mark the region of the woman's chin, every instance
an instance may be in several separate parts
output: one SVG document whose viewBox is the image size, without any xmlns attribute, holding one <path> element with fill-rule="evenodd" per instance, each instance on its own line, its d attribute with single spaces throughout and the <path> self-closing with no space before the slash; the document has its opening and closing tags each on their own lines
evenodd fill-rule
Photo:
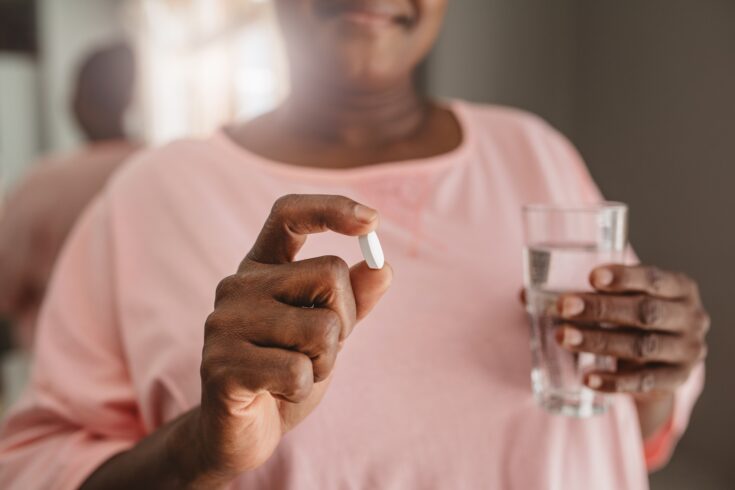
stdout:
<svg viewBox="0 0 735 490">
<path fill-rule="evenodd" d="M 383 52 L 379 49 L 370 51 L 355 49 L 342 45 L 338 54 L 333 60 L 328 75 L 331 80 L 339 80 L 347 87 L 358 89 L 377 89 L 390 87 L 410 76 L 411 70 L 406 69 L 406 59 L 397 59 L 396 51 L 389 53 Z"/>
</svg>

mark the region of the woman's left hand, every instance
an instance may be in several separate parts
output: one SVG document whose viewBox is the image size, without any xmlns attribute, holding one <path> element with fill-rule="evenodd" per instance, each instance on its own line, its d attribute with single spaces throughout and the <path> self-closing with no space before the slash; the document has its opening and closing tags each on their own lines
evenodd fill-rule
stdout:
<svg viewBox="0 0 735 490">
<path fill-rule="evenodd" d="M 558 304 L 561 324 L 557 332 L 557 341 L 564 347 L 574 352 L 583 352 L 613 356 L 619 360 L 617 372 L 594 371 L 586 374 L 585 382 L 588 387 L 603 392 L 632 394 L 639 398 L 671 394 L 687 380 L 693 368 L 705 358 L 707 350 L 705 336 L 710 326 L 710 319 L 702 304 L 696 282 L 684 275 L 647 266 L 606 265 L 593 270 L 589 279 L 596 292 L 567 294 L 560 296 Z"/>
</svg>

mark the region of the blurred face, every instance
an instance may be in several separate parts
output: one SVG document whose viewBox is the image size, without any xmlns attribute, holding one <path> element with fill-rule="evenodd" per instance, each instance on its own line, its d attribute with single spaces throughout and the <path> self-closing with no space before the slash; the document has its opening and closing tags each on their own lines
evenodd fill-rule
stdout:
<svg viewBox="0 0 735 490">
<path fill-rule="evenodd" d="M 407 79 L 431 49 L 439 33 L 448 0 L 275 0 L 276 6 L 295 74 L 305 73 L 319 81 L 349 89 L 379 89 Z M 298 85 L 299 79 L 295 78 L 294 83 Z"/>
</svg>

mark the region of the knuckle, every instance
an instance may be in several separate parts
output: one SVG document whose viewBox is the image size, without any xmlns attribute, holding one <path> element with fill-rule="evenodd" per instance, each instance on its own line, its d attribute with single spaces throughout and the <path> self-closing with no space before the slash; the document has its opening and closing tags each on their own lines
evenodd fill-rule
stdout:
<svg viewBox="0 0 735 490">
<path fill-rule="evenodd" d="M 664 271 L 657 267 L 648 267 L 646 270 L 646 278 L 652 291 L 656 293 L 660 293 L 664 286 L 665 276 L 666 275 Z"/>
<path fill-rule="evenodd" d="M 317 326 L 318 347 L 317 349 L 319 354 L 333 351 L 337 349 L 341 336 L 341 323 L 339 315 L 332 310 L 328 310 L 324 315 L 323 319 Z"/>
<path fill-rule="evenodd" d="M 200 373 L 200 378 L 204 386 L 212 379 L 212 367 L 208 360 L 203 358 L 202 362 L 201 362 L 199 371 Z"/>
<path fill-rule="evenodd" d="M 344 260 L 336 256 L 326 256 L 322 258 L 324 271 L 326 274 L 334 284 L 340 284 L 342 281 L 349 280 L 349 266 Z"/>
<path fill-rule="evenodd" d="M 238 275 L 230 275 L 221 280 L 217 285 L 215 293 L 216 302 L 220 300 L 233 294 L 239 289 L 241 281 Z"/>
<path fill-rule="evenodd" d="M 288 363 L 288 378 L 285 396 L 293 400 L 303 400 L 309 394 L 313 381 L 313 367 L 311 362 L 307 357 L 300 356 Z"/>
<path fill-rule="evenodd" d="M 293 194 L 288 194 L 280 197 L 275 201 L 272 207 L 271 211 L 271 215 L 276 216 L 282 216 L 286 212 L 297 197 L 297 195 Z"/>
<path fill-rule="evenodd" d="M 647 372 L 637 377 L 638 383 L 637 391 L 643 393 L 647 393 L 653 390 L 656 383 L 656 379 L 654 374 L 650 372 Z"/>
<path fill-rule="evenodd" d="M 234 331 L 235 327 L 239 325 L 238 316 L 220 308 L 210 313 L 206 318 L 204 326 L 205 334 L 205 340 L 211 338 L 211 336 L 221 334 L 231 329 Z"/>
<path fill-rule="evenodd" d="M 584 298 L 585 304 L 585 309 L 588 310 L 592 317 L 599 319 L 600 318 L 605 318 L 607 314 L 608 307 L 604 298 L 593 296 L 588 297 Z"/>
<path fill-rule="evenodd" d="M 324 358 L 320 357 L 313 360 L 313 382 L 316 383 L 320 382 L 326 379 L 329 375 L 331 371 L 331 367 L 328 363 L 324 362 Z"/>
<path fill-rule="evenodd" d="M 213 333 L 217 331 L 223 326 L 225 322 L 222 314 L 220 310 L 213 310 L 207 317 L 204 324 L 205 332 L 205 339 L 210 337 Z"/>
<path fill-rule="evenodd" d="M 707 312 L 703 308 L 698 308 L 694 315 L 695 326 L 696 326 L 698 332 L 707 333 L 711 326 L 711 318 Z"/>
<path fill-rule="evenodd" d="M 610 340 L 608 336 L 603 332 L 591 332 L 586 335 L 588 339 L 590 349 L 595 352 L 602 353 L 607 353 L 610 348 Z"/>
<path fill-rule="evenodd" d="M 643 298 L 638 304 L 638 321 L 644 326 L 651 327 L 657 325 L 662 316 L 662 304 L 661 302 L 651 298 Z"/>
<path fill-rule="evenodd" d="M 657 356 L 660 351 L 660 344 L 661 344 L 659 336 L 655 334 L 645 334 L 636 336 L 633 345 L 633 354 L 636 359 L 641 360 L 645 360 Z"/>
<path fill-rule="evenodd" d="M 708 349 L 707 344 L 702 340 L 696 339 L 689 342 L 689 351 L 691 355 L 690 357 L 696 361 L 702 361 L 707 358 Z"/>
<path fill-rule="evenodd" d="M 327 364 L 319 363 L 319 365 L 315 364 L 313 378 L 314 383 L 318 383 L 323 381 L 327 379 L 331 372 L 331 365 Z"/>
<path fill-rule="evenodd" d="M 212 331 L 216 329 L 219 324 L 218 312 L 215 310 L 208 315 L 205 321 L 204 326 L 205 339 L 208 338 Z"/>
</svg>

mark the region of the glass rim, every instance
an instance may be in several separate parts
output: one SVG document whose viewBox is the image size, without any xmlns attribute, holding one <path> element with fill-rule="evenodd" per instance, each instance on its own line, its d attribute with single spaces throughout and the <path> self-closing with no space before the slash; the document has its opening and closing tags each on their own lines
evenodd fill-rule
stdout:
<svg viewBox="0 0 735 490">
<path fill-rule="evenodd" d="M 624 211 L 628 211 L 628 205 L 622 202 L 616 201 L 601 201 L 601 202 L 585 204 L 577 203 L 529 203 L 522 206 L 523 213 L 534 212 L 585 212 L 594 213 L 607 210 Z"/>
</svg>

